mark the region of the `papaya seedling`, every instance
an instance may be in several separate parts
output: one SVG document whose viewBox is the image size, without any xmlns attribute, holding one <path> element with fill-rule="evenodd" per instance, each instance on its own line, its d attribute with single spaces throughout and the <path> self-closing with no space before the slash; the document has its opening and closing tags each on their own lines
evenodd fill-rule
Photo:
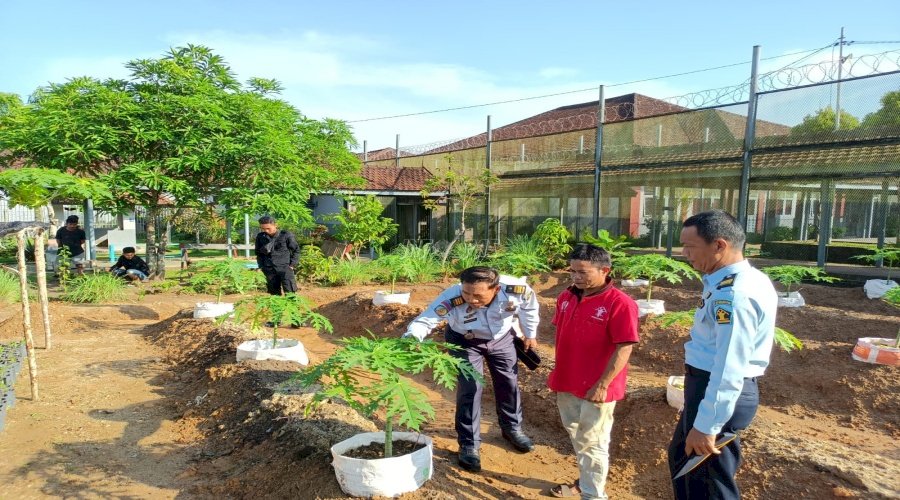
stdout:
<svg viewBox="0 0 900 500">
<path fill-rule="evenodd" d="M 302 326 L 307 325 L 329 332 L 333 332 L 333 328 L 329 320 L 323 315 L 312 311 L 312 304 L 310 300 L 295 293 L 290 293 L 283 295 L 260 295 L 240 300 L 235 306 L 235 319 L 239 322 L 249 324 L 251 330 L 258 330 L 263 324 L 269 324 L 273 327 L 272 348 L 276 348 L 278 337 L 278 328 L 282 325 Z"/>
<path fill-rule="evenodd" d="M 302 386 L 316 389 L 312 403 L 306 410 L 310 411 L 317 403 L 330 398 L 339 398 L 364 415 L 370 416 L 380 411 L 384 412 L 384 429 L 385 435 L 384 458 L 393 456 L 392 433 L 395 424 L 418 432 L 424 422 L 435 418 L 434 409 L 423 392 L 412 385 L 404 375 L 415 375 L 431 368 L 434 383 L 447 389 L 454 389 L 459 374 L 482 381 L 482 377 L 467 361 L 452 355 L 447 351 L 458 347 L 429 340 L 420 342 L 412 338 L 372 338 L 360 336 L 341 340 L 342 345 L 327 359 L 321 363 L 300 372 L 298 378 Z"/>
<path fill-rule="evenodd" d="M 582 234 L 582 239 L 588 243 L 604 249 L 608 252 L 613 260 L 626 257 L 626 249 L 632 245 L 628 240 L 628 236 L 624 234 L 614 238 L 611 236 L 609 230 L 602 229 L 597 232 L 596 238 L 587 230 Z"/>
<path fill-rule="evenodd" d="M 214 293 L 216 297 L 216 303 L 221 303 L 223 294 L 241 294 L 256 288 L 256 277 L 254 272 L 247 269 L 243 262 L 232 259 L 217 261 L 192 276 L 188 281 L 189 286 L 195 293 Z"/>
<path fill-rule="evenodd" d="M 642 278 L 648 280 L 647 295 L 646 300 L 651 300 L 653 286 L 654 282 L 663 280 L 671 284 L 681 283 L 683 278 L 698 279 L 701 275 L 688 264 L 669 257 L 657 254 L 643 254 L 618 259 L 613 264 L 613 268 L 617 275 L 629 279 L 637 279 Z"/>
<path fill-rule="evenodd" d="M 791 287 L 805 281 L 809 281 L 831 283 L 839 280 L 838 278 L 827 275 L 822 268 L 793 265 L 782 265 L 763 268 L 762 271 L 772 279 L 782 284 L 786 290 L 786 294 L 791 293 Z"/>
<path fill-rule="evenodd" d="M 895 287 L 887 292 L 882 296 L 882 300 L 896 307 L 900 308 L 900 287 Z M 900 329 L 898 329 L 898 334 L 893 347 L 900 350 Z"/>
<path fill-rule="evenodd" d="M 852 257 L 854 259 L 869 262 L 874 264 L 880 261 L 887 268 L 887 275 L 885 281 L 887 282 L 891 281 L 892 270 L 900 264 L 900 249 L 896 248 L 886 248 L 876 249 L 873 254 L 867 255 L 860 255 Z"/>
<path fill-rule="evenodd" d="M 676 325 L 689 327 L 693 325 L 694 317 L 696 309 L 685 311 L 668 312 L 660 315 L 655 318 L 663 327 L 667 328 Z M 777 326 L 775 328 L 774 343 L 779 346 L 782 350 L 788 353 L 796 349 L 803 349 L 803 342 L 790 332 Z"/>
</svg>

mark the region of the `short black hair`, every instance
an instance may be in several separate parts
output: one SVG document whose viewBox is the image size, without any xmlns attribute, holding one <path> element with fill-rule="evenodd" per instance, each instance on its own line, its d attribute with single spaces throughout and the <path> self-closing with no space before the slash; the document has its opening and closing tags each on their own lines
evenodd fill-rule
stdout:
<svg viewBox="0 0 900 500">
<path fill-rule="evenodd" d="M 736 218 L 724 210 L 716 209 L 693 215 L 684 221 L 683 228 L 695 227 L 699 236 L 704 239 L 707 243 L 711 243 L 720 238 L 729 242 L 735 249 L 742 250 L 746 239 L 746 235 L 744 229 Z"/>
<path fill-rule="evenodd" d="M 77 224 L 79 222 L 79 218 L 78 216 L 73 214 L 74 215 L 69 215 L 66 219 L 65 223 L 73 223 Z"/>
<path fill-rule="evenodd" d="M 491 288 L 495 287 L 499 285 L 499 272 L 493 268 L 486 266 L 474 266 L 466 269 L 461 272 L 459 277 L 461 282 L 470 284 L 481 283 L 488 283 Z"/>
<path fill-rule="evenodd" d="M 136 253 L 136 251 L 134 247 L 128 246 L 130 247 L 125 247 L 121 250 L 123 254 L 128 253 Z"/>
<path fill-rule="evenodd" d="M 275 224 L 276 222 L 274 218 L 270 216 L 262 216 L 258 221 L 259 225 L 266 224 Z"/>
<path fill-rule="evenodd" d="M 584 243 L 580 243 L 575 246 L 568 256 L 568 260 L 590 261 L 595 267 L 601 268 L 606 267 L 611 267 L 612 263 L 611 257 L 607 250 L 592 244 Z"/>
</svg>

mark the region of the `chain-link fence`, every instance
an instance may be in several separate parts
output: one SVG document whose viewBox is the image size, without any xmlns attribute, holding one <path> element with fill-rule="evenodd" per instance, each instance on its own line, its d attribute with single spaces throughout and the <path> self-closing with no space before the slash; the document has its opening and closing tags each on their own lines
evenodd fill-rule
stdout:
<svg viewBox="0 0 900 500">
<path fill-rule="evenodd" d="M 529 234 L 545 218 L 558 218 L 576 237 L 601 229 L 631 237 L 638 246 L 669 248 L 677 245 L 680 222 L 694 213 L 719 207 L 743 218 L 751 245 L 767 244 L 775 256 L 801 255 L 827 261 L 833 245 L 847 243 L 897 244 L 900 216 L 900 50 L 861 58 L 844 64 L 821 63 L 760 74 L 755 95 L 748 83 L 662 100 L 634 93 L 605 100 L 603 125 L 598 129 L 599 101 L 565 106 L 469 138 L 367 152 L 367 165 L 425 168 L 436 177 L 450 169 L 474 176 L 488 168 L 500 180 L 485 190 L 485 198 L 466 214 L 467 239 L 496 245 L 517 234 Z M 450 239 L 460 221 L 452 199 L 431 214 L 431 240 Z M 748 114 L 754 110 L 753 135 L 747 138 Z M 773 244 L 793 242 L 790 252 Z M 599 155 L 596 150 L 598 132 L 602 139 Z"/>
</svg>

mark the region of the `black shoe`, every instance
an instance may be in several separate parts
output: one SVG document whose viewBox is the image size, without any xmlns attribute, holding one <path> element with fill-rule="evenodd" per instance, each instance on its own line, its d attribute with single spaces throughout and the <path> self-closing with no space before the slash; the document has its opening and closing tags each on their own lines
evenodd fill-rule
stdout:
<svg viewBox="0 0 900 500">
<path fill-rule="evenodd" d="M 481 466 L 479 450 L 477 448 L 470 446 L 462 446 L 460 449 L 458 458 L 460 467 L 471 472 L 481 472 Z"/>
<path fill-rule="evenodd" d="M 266 322 L 264 326 L 270 328 L 275 326 L 276 325 L 272 322 Z"/>
<path fill-rule="evenodd" d="M 502 437 L 511 443 L 516 450 L 524 453 L 528 453 L 534 449 L 533 441 L 520 430 L 512 430 L 510 431 L 502 430 Z"/>
</svg>

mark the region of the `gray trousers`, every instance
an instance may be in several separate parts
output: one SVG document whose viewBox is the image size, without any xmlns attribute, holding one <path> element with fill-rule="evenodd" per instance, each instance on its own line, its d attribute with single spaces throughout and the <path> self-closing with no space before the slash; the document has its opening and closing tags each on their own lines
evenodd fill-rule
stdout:
<svg viewBox="0 0 900 500">
<path fill-rule="evenodd" d="M 465 339 L 463 335 L 448 328 L 445 332 L 445 338 L 447 342 L 463 348 L 452 352 L 454 356 L 468 360 L 478 373 L 484 373 L 484 363 L 486 359 L 492 380 L 498 418 L 501 429 L 508 431 L 521 430 L 522 410 L 521 397 L 517 381 L 518 367 L 512 331 L 496 340 L 478 339 Z M 481 399 L 483 388 L 481 383 L 460 375 L 458 378 L 455 423 L 459 446 L 480 446 Z"/>
</svg>

